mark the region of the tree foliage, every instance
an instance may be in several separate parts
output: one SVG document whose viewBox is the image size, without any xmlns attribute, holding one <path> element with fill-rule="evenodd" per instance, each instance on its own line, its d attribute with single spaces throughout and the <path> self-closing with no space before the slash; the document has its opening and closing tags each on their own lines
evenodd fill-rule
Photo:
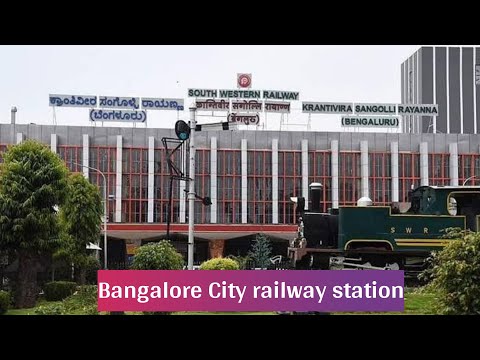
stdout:
<svg viewBox="0 0 480 360">
<path fill-rule="evenodd" d="M 239 270 L 240 268 L 238 262 L 230 258 L 214 258 L 204 262 L 200 265 L 200 270 Z"/>
<path fill-rule="evenodd" d="M 18 251 L 34 253 L 53 250 L 57 245 L 58 230 L 55 207 L 62 203 L 65 195 L 67 169 L 60 158 L 44 145 L 32 140 L 28 140 L 18 145 L 10 147 L 3 155 L 4 163 L 0 165 L 0 249 L 12 251 Z"/>
<path fill-rule="evenodd" d="M 272 248 L 271 243 L 268 237 L 264 234 L 258 234 L 253 242 L 251 250 L 248 255 L 255 261 L 255 267 L 265 268 L 271 264 L 270 258 L 272 253 Z"/>
<path fill-rule="evenodd" d="M 98 187 L 92 184 L 81 174 L 73 174 L 68 177 L 67 192 L 64 203 L 60 208 L 59 216 L 62 233 L 62 239 L 69 243 L 71 249 L 75 254 L 86 255 L 86 247 L 90 242 L 94 243 L 98 242 L 101 232 L 102 214 L 103 216 L 102 199 Z"/>
<path fill-rule="evenodd" d="M 132 269 L 139 270 L 181 270 L 184 264 L 184 260 L 182 256 L 167 239 L 159 242 L 147 244 L 137 249 L 132 265 Z"/>
<path fill-rule="evenodd" d="M 432 267 L 422 275 L 432 278 L 431 286 L 438 291 L 438 302 L 437 306 L 439 312 L 445 314 L 480 314 L 480 233 L 462 230 L 458 228 L 448 228 L 443 238 L 453 239 L 443 250 L 432 254 L 431 261 Z"/>
<path fill-rule="evenodd" d="M 100 237 L 101 231 L 101 217 L 103 213 L 102 201 L 98 187 L 92 184 L 81 174 L 72 174 L 68 177 L 67 186 L 67 194 L 59 212 L 61 248 L 56 254 L 56 258 L 61 258 L 73 263 L 80 268 L 80 276 L 79 283 L 85 284 L 86 269 L 89 262 L 89 257 L 86 247 L 89 243 L 97 243 Z"/>
<path fill-rule="evenodd" d="M 58 245 L 58 233 L 59 229 L 55 207 L 62 204 L 65 194 L 67 169 L 62 160 L 47 147 L 37 141 L 29 140 L 11 147 L 3 154 L 4 162 L 0 167 L 0 250 L 6 250 L 18 258 L 19 262 L 19 267 L 15 292 L 15 307 L 22 307 L 34 306 L 37 291 L 36 284 L 36 268 L 40 256 L 51 253 Z"/>
</svg>

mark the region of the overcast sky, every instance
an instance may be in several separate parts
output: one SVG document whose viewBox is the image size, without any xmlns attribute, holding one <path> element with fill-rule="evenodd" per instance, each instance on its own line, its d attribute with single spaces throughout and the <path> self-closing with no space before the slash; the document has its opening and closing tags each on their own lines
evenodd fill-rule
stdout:
<svg viewBox="0 0 480 360">
<path fill-rule="evenodd" d="M 301 113 L 301 101 L 330 102 L 401 103 L 400 67 L 402 62 L 420 47 L 416 45 L 370 46 L 212 46 L 161 46 L 0 46 L 0 123 L 10 123 L 10 107 L 17 106 L 17 123 L 53 124 L 53 111 L 48 102 L 48 94 L 89 95 L 102 95 L 126 97 L 152 97 L 185 98 L 186 109 L 192 100 L 187 98 L 187 88 L 216 89 L 236 89 L 236 73 L 253 73 L 252 90 L 280 90 L 300 92 L 300 101 L 292 103 L 292 112 L 284 122 L 290 130 L 306 130 L 308 116 Z M 56 120 L 58 125 L 74 125 L 91 126 L 87 108 L 56 108 Z M 169 111 L 149 111 L 147 127 L 172 128 L 177 118 L 188 120 L 188 111 L 179 114 Z M 342 131 L 339 115 L 311 115 L 311 130 Z M 281 124 L 279 116 L 268 114 L 266 128 L 278 130 Z M 199 117 L 199 124 L 212 119 Z M 117 122 L 109 126 L 119 126 Z"/>
</svg>

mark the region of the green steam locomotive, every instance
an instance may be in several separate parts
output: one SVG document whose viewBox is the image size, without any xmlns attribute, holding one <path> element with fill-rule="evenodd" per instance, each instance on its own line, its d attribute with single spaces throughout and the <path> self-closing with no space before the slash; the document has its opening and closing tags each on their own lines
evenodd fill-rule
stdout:
<svg viewBox="0 0 480 360">
<path fill-rule="evenodd" d="M 405 270 L 407 274 L 421 271 L 425 265 L 425 260 L 431 252 L 442 248 L 449 242 L 454 240 L 442 238 L 444 229 L 454 227 L 476 231 L 480 230 L 480 186 L 422 186 L 410 192 L 408 202 L 400 203 L 393 203 L 389 206 L 374 206 L 369 198 L 362 198 L 357 202 L 357 206 L 342 206 L 337 210 L 321 213 L 320 208 L 321 184 L 314 183 L 310 185 L 311 210 L 305 210 L 305 200 L 301 198 L 291 198 L 296 204 L 299 215 L 297 238 L 292 240 L 288 249 L 288 255 L 296 269 L 376 269 Z"/>
</svg>

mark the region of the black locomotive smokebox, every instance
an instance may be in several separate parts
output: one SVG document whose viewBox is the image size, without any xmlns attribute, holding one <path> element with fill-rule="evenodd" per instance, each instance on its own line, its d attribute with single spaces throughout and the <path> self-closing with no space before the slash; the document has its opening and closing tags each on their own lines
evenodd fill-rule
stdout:
<svg viewBox="0 0 480 360">
<path fill-rule="evenodd" d="M 328 214 L 316 213 L 305 213 L 303 218 L 304 228 L 304 235 L 307 241 L 307 247 L 311 248 L 326 247 L 334 247 L 336 244 L 336 237 L 338 233 L 338 224 L 337 217 Z"/>
</svg>

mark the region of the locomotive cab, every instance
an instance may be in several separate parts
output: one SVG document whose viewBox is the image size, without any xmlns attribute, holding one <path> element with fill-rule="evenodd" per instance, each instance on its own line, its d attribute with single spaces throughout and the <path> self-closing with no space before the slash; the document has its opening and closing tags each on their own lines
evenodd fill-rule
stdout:
<svg viewBox="0 0 480 360">
<path fill-rule="evenodd" d="M 408 214 L 427 215 L 454 216 L 465 216 L 465 228 L 474 231 L 479 231 L 480 199 L 480 187 L 476 186 L 422 186 L 413 191 L 410 196 L 411 206 L 407 212 Z"/>
</svg>

